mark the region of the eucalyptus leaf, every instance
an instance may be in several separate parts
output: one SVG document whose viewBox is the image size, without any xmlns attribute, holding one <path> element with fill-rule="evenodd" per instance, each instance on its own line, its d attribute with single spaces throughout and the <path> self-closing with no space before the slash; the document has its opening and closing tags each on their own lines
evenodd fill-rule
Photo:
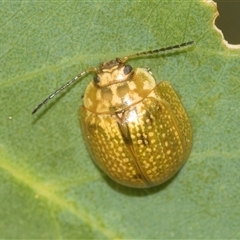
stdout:
<svg viewBox="0 0 240 240">
<path fill-rule="evenodd" d="M 239 48 L 230 48 L 224 43 L 221 33 L 215 28 L 214 23 L 217 13 L 216 5 L 210 1 L 132 1 L 0 1 L 1 44 L 0 79 L 0 217 L 0 239 L 121 239 L 240 238 L 240 173 L 239 155 L 240 137 L 239 121 L 240 117 L 240 52 Z M 79 126 L 78 111 L 86 85 L 92 80 L 91 75 L 85 77 L 44 106 L 32 117 L 31 112 L 44 98 L 73 77 L 91 66 L 97 66 L 101 62 L 143 51 L 179 44 L 192 40 L 196 41 L 194 47 L 179 51 L 134 59 L 129 61 L 133 67 L 149 67 L 158 81 L 169 80 L 178 93 L 189 115 L 193 129 L 193 147 L 189 159 L 181 171 L 169 181 L 157 187 L 146 189 L 134 189 L 122 186 L 112 181 L 94 165 L 85 147 Z"/>
</svg>

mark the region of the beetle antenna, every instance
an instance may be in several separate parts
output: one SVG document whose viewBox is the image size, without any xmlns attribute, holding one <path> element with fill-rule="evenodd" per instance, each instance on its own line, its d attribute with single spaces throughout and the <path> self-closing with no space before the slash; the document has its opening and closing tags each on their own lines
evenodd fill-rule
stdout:
<svg viewBox="0 0 240 240">
<path fill-rule="evenodd" d="M 176 45 L 163 48 L 155 49 L 156 50 L 145 51 L 137 53 L 121 58 L 122 63 L 123 62 L 127 62 L 126 61 L 132 58 L 135 58 L 140 56 L 147 55 L 155 54 L 159 52 L 172 51 L 170 50 L 182 48 L 187 46 L 195 44 L 194 43 L 194 41 L 188 41 L 190 42 L 185 42 L 181 44 Z"/>
<path fill-rule="evenodd" d="M 32 114 L 36 113 L 40 108 L 50 100 L 55 97 L 55 96 L 66 88 L 71 85 L 78 80 L 90 72 L 97 72 L 97 68 L 91 67 L 93 68 L 90 68 L 83 72 L 77 75 L 69 81 L 64 85 L 62 86 L 53 93 L 51 94 L 35 108 L 32 112 Z"/>
</svg>

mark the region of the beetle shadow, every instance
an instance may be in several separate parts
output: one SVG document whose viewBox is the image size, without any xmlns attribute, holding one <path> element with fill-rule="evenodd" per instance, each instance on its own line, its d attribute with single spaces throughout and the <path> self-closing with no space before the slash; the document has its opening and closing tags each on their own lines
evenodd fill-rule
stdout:
<svg viewBox="0 0 240 240">
<path fill-rule="evenodd" d="M 102 175 L 107 184 L 114 190 L 120 193 L 128 196 L 137 197 L 142 197 L 154 194 L 163 190 L 167 188 L 174 180 L 179 173 L 181 171 L 178 171 L 175 175 L 165 182 L 157 186 L 152 187 L 148 188 L 134 188 L 125 186 L 118 183 L 113 180 L 103 173 Z"/>
</svg>

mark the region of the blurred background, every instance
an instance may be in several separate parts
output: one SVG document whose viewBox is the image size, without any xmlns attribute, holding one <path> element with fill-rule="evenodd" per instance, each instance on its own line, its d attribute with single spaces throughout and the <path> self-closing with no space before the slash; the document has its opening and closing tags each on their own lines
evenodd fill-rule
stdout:
<svg viewBox="0 0 240 240">
<path fill-rule="evenodd" d="M 216 20 L 216 25 L 223 33 L 225 40 L 230 44 L 240 44 L 240 0 L 230 1 L 232 0 L 215 0 L 218 9 L 219 15 Z"/>
</svg>

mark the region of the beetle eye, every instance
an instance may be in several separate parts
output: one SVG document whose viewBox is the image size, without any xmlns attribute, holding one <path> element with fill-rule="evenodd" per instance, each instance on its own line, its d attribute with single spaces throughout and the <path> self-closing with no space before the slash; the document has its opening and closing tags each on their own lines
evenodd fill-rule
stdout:
<svg viewBox="0 0 240 240">
<path fill-rule="evenodd" d="M 132 67 L 129 65 L 125 65 L 124 70 L 123 71 L 125 75 L 129 74 L 132 70 Z"/>
<path fill-rule="evenodd" d="M 98 75 L 96 74 L 94 77 L 94 81 L 95 83 L 99 83 L 100 81 L 100 79 Z"/>
</svg>

